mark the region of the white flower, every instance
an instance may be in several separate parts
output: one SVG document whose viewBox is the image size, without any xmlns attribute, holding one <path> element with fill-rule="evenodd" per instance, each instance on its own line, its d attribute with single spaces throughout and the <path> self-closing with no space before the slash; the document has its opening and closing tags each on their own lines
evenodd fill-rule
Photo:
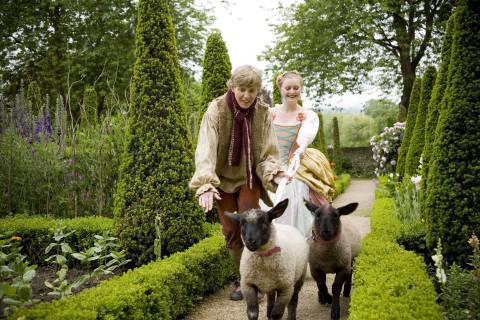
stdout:
<svg viewBox="0 0 480 320">
<path fill-rule="evenodd" d="M 439 281 L 440 282 L 444 284 L 445 282 L 446 284 L 446 275 L 444 269 L 440 268 L 439 267 L 436 271 L 436 275 Z"/>
<path fill-rule="evenodd" d="M 421 175 L 416 175 L 418 176 L 412 176 L 410 179 L 413 184 L 415 184 L 416 190 L 417 191 L 421 190 L 420 189 L 421 179 L 422 178 Z"/>
<path fill-rule="evenodd" d="M 390 163 L 392 166 L 396 165 L 396 161 L 395 160 L 391 160 Z"/>
</svg>

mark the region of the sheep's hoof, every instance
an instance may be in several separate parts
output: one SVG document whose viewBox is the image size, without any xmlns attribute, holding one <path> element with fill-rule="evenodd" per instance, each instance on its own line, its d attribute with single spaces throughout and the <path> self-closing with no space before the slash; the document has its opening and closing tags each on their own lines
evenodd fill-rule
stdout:
<svg viewBox="0 0 480 320">
<path fill-rule="evenodd" d="M 320 304 L 331 304 L 333 300 L 331 295 L 328 293 L 324 294 L 319 291 L 318 294 L 318 300 Z"/>
</svg>

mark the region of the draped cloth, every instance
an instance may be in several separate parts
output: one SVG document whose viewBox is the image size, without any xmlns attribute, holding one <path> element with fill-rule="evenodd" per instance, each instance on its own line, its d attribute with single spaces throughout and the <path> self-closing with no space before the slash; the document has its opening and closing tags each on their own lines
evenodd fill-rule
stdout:
<svg viewBox="0 0 480 320">
<path fill-rule="evenodd" d="M 247 109 L 244 109 L 239 106 L 234 94 L 232 90 L 228 90 L 226 100 L 227 98 L 227 103 L 233 115 L 233 123 L 230 143 L 228 156 L 229 166 L 239 166 L 241 157 L 242 145 L 245 152 L 245 158 L 247 177 L 247 185 L 251 191 L 253 187 L 253 166 L 251 146 L 250 135 L 250 122 L 254 112 L 254 107 L 257 102 L 257 97 Z"/>
</svg>

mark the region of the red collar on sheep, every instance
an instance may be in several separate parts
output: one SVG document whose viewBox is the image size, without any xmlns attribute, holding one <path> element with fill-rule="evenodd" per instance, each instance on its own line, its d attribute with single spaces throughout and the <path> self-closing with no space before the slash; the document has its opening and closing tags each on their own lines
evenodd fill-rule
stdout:
<svg viewBox="0 0 480 320">
<path fill-rule="evenodd" d="M 307 238 L 307 240 L 311 240 L 315 242 L 318 242 L 324 244 L 331 244 L 337 242 L 340 237 L 340 233 L 342 232 L 338 232 L 338 233 L 333 239 L 329 240 L 324 240 L 315 234 L 314 230 L 312 230 L 311 233 L 310 237 Z"/>
<path fill-rule="evenodd" d="M 279 252 L 281 252 L 281 248 L 277 246 L 274 247 L 266 251 L 260 252 L 255 252 L 259 255 L 263 257 L 267 257 Z"/>
</svg>

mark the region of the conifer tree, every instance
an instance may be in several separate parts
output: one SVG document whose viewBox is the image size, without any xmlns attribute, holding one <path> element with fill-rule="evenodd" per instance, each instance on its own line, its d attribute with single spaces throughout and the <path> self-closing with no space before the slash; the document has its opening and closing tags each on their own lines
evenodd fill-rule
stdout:
<svg viewBox="0 0 480 320">
<path fill-rule="evenodd" d="M 415 125 L 417 112 L 417 107 L 420 100 L 420 95 L 422 83 L 421 77 L 417 77 L 414 82 L 410 99 L 407 117 L 405 133 L 398 153 L 396 172 L 398 174 L 402 177 L 405 171 L 406 156 L 409 148 L 410 140 L 412 136 Z"/>
<path fill-rule="evenodd" d="M 201 122 L 203 115 L 207 108 L 209 103 L 215 98 L 224 94 L 227 90 L 227 82 L 231 76 L 231 70 L 232 68 L 227 48 L 225 43 L 219 31 L 214 31 L 208 36 L 203 63 L 202 90 L 201 102 L 198 113 L 198 121 Z"/>
<path fill-rule="evenodd" d="M 319 120 L 319 126 L 317 134 L 312 144 L 312 147 L 317 149 L 319 150 L 327 156 L 325 137 L 324 131 L 323 116 L 321 112 L 317 112 L 317 113 Z"/>
<path fill-rule="evenodd" d="M 436 79 L 429 104 L 425 132 L 425 144 L 423 150 L 423 156 L 421 176 L 421 184 L 419 196 L 419 209 L 422 216 L 424 214 L 425 196 L 427 188 L 427 182 L 431 156 L 439 114 L 446 103 L 446 99 L 443 99 L 446 87 L 448 75 L 448 67 L 450 59 L 450 55 L 453 29 L 453 20 L 451 19 L 447 22 L 446 32 L 443 41 L 441 55 L 441 64 Z"/>
<path fill-rule="evenodd" d="M 193 200 L 193 195 L 188 188 L 188 183 L 193 173 L 193 157 L 191 143 L 186 124 L 185 106 L 173 25 L 169 11 L 169 2 L 165 0 L 140 0 L 137 5 L 138 11 L 136 30 L 136 59 L 134 67 L 128 125 L 114 208 L 114 221 L 120 243 L 127 251 L 127 255 L 135 265 L 143 264 L 155 258 L 153 247 L 156 239 L 161 243 L 162 256 L 186 249 L 203 237 L 202 223 L 203 215 Z M 160 224 L 159 235 L 155 229 L 156 217 Z"/>
<path fill-rule="evenodd" d="M 471 251 L 467 242 L 472 233 L 480 230 L 479 200 L 480 188 L 479 180 L 480 174 L 480 120 L 480 45 L 480 0 L 463 0 L 451 18 L 454 26 L 452 38 L 451 56 L 448 70 L 448 79 L 445 92 L 447 104 L 441 111 L 439 119 L 437 134 L 434 141 L 427 185 L 425 212 L 427 231 L 427 245 L 433 249 L 440 238 L 444 249 L 443 253 L 448 263 L 455 262 L 463 266 L 467 265 Z"/>
<path fill-rule="evenodd" d="M 417 107 L 417 114 L 414 128 L 407 153 L 405 165 L 405 170 L 404 177 L 412 176 L 416 174 L 418 170 L 420 160 L 423 150 L 425 138 L 425 128 L 428 111 L 428 106 L 435 81 L 436 75 L 436 69 L 432 66 L 428 66 L 422 78 L 422 86 L 419 103 Z"/>
<path fill-rule="evenodd" d="M 37 81 L 31 81 L 28 86 L 27 89 L 27 95 L 26 100 L 31 103 L 31 111 L 34 116 L 38 115 L 44 103 L 44 100 L 42 96 L 40 87 Z"/>
<path fill-rule="evenodd" d="M 335 169 L 338 174 L 342 169 L 342 163 L 340 145 L 340 134 L 339 129 L 338 118 L 337 117 L 333 117 L 333 126 L 332 124 L 333 130 L 333 154 L 332 158 L 335 163 Z"/>
<path fill-rule="evenodd" d="M 277 80 L 278 75 L 281 73 L 277 72 L 275 74 L 274 72 L 273 83 L 273 94 L 272 92 L 273 98 L 273 105 L 280 104 L 282 103 L 281 93 L 279 87 L 278 89 Z"/>
</svg>

